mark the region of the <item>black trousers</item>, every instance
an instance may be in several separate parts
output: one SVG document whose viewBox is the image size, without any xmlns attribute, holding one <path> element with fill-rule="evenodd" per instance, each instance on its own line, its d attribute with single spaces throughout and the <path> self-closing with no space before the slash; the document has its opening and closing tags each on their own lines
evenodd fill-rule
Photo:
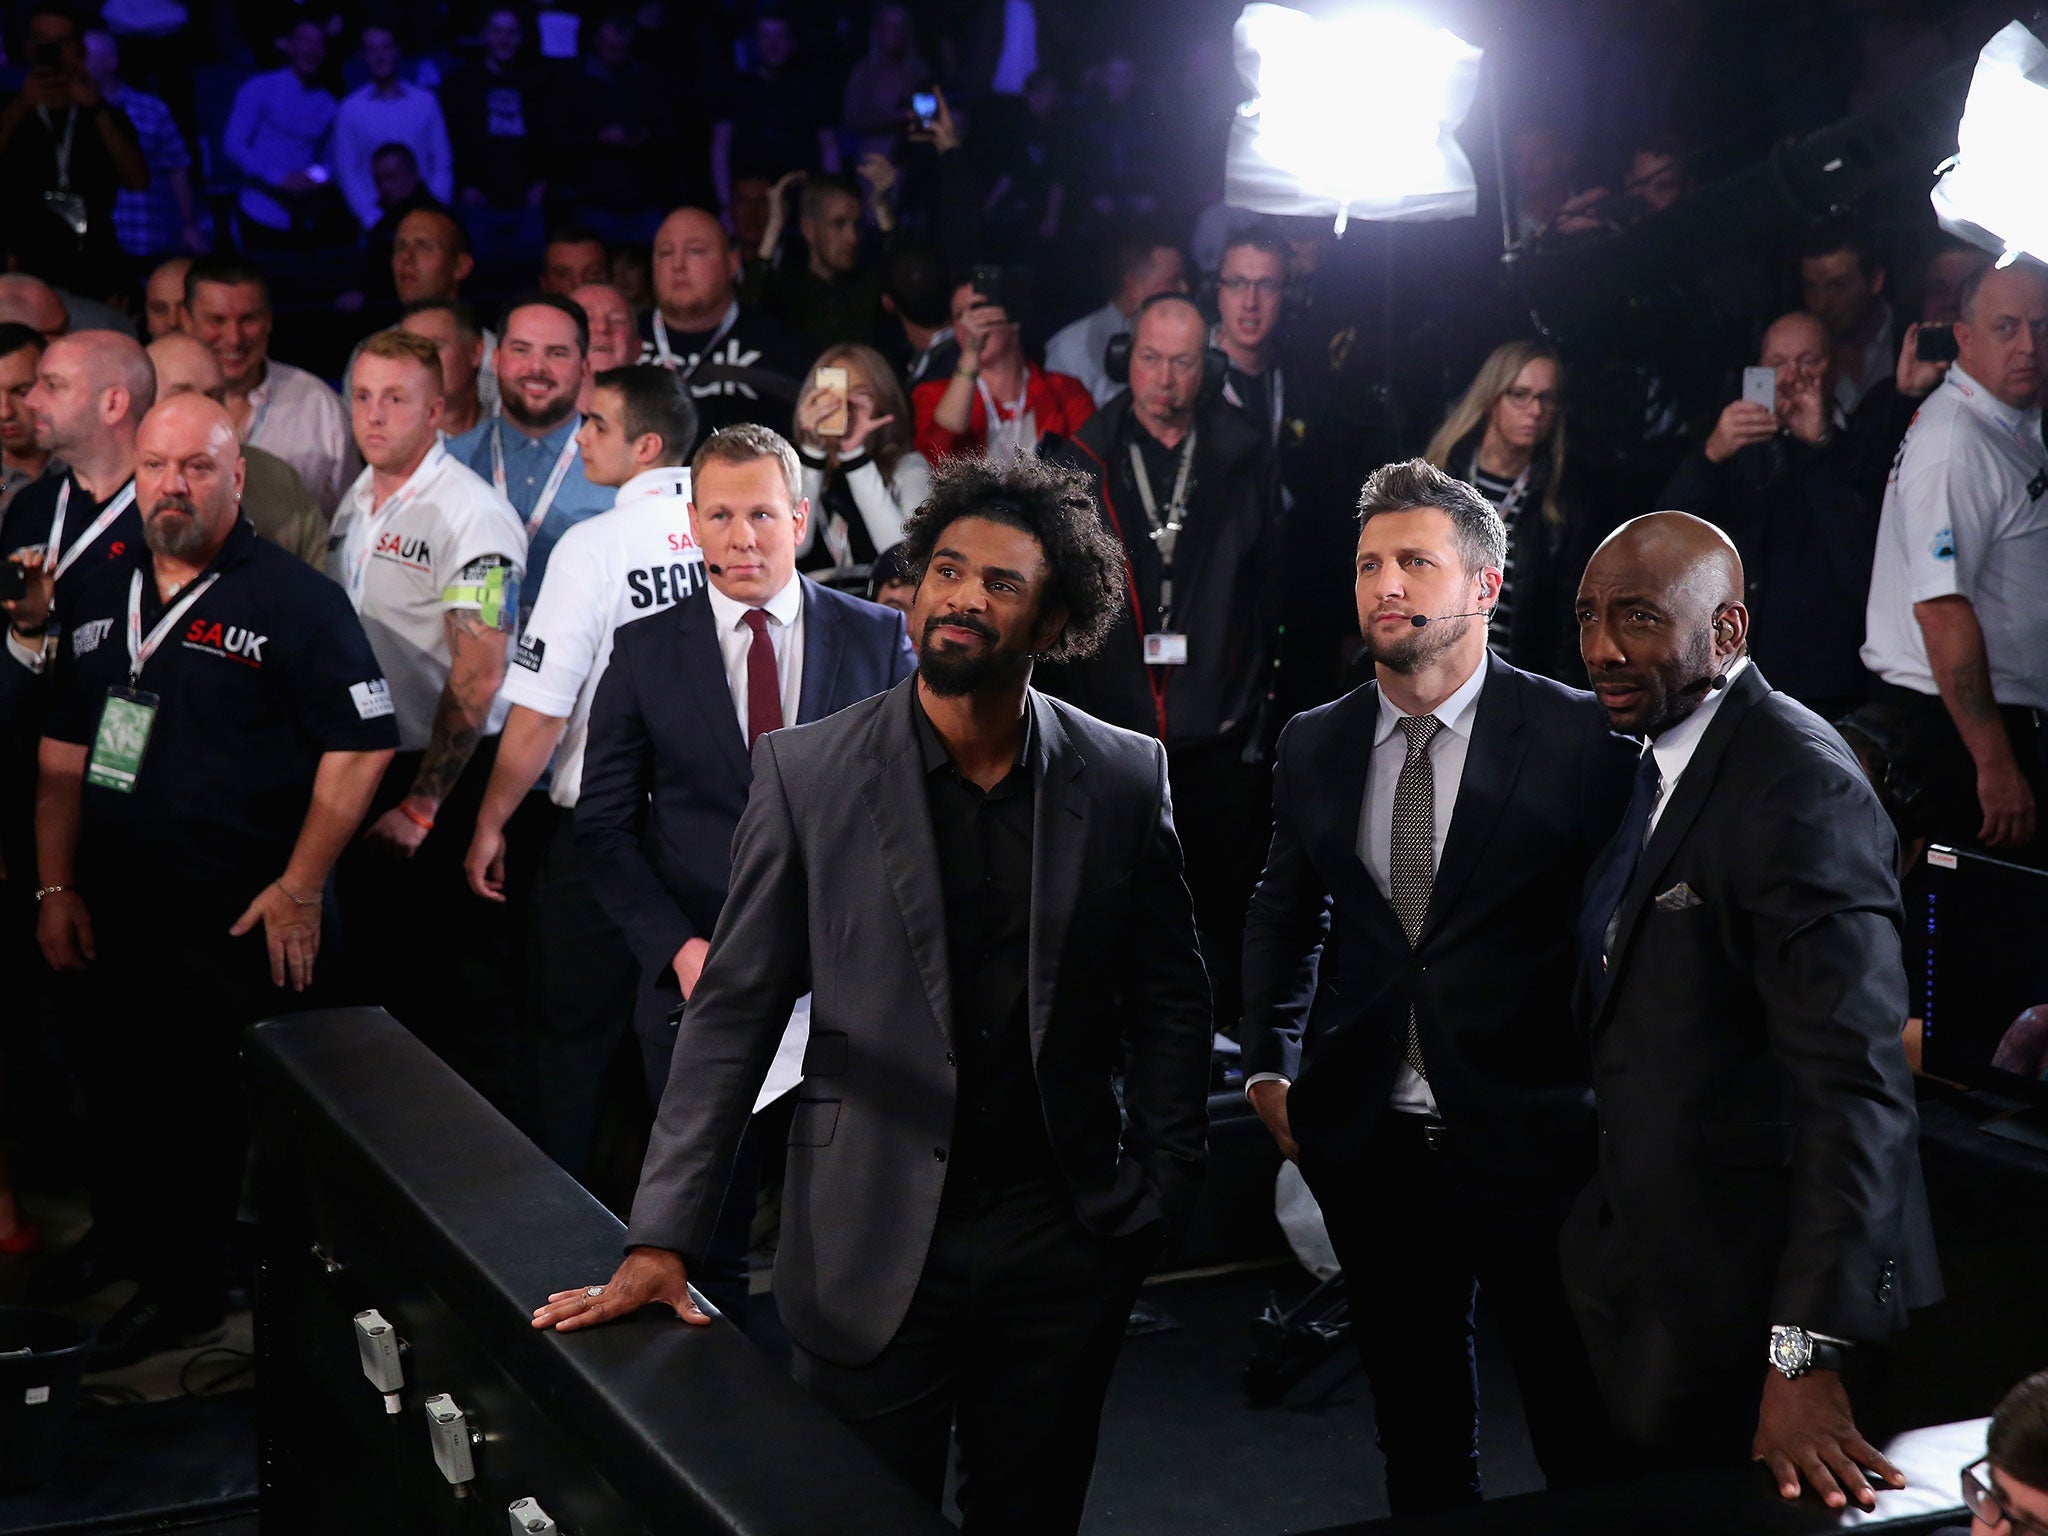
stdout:
<svg viewBox="0 0 2048 1536">
<path fill-rule="evenodd" d="M 434 827 L 411 859 L 396 858 L 358 838 L 344 854 L 335 875 L 339 905 L 349 949 L 348 1002 L 382 1006 L 517 1125 L 530 1127 L 531 1052 L 520 1036 L 519 994 L 525 971 L 515 954 L 529 881 L 508 872 L 506 904 L 487 902 L 469 890 L 463 865 L 496 754 L 498 737 L 485 737 L 436 816 Z M 417 773 L 422 753 L 404 751 L 392 760 L 364 821 L 367 827 L 404 798 Z M 521 811 L 508 831 L 507 845 L 531 864 L 535 838 L 520 835 Z"/>
<path fill-rule="evenodd" d="M 1082 1227 L 1064 1190 L 1033 1185 L 948 1201 L 942 1207 L 917 1290 L 901 1328 L 876 1361 L 861 1367 L 838 1366 L 796 1347 L 795 1376 L 884 1460 L 937 1506 L 943 1498 L 949 1434 L 958 1436 L 961 1472 L 958 1495 L 968 1536 L 1070 1536 L 1079 1526 L 1092 1473 L 1103 1402 L 1137 1291 L 1159 1243 L 1152 1233 L 1105 1240 Z"/>
<path fill-rule="evenodd" d="M 261 887 L 259 876 L 245 894 L 183 891 L 175 902 L 126 911 L 89 903 L 98 958 L 85 974 L 60 977 L 57 1002 L 76 1027 L 75 1069 L 85 1092 L 93 1239 L 114 1264 L 174 1307 L 217 1307 L 227 1285 L 230 1242 L 247 1157 L 247 1118 L 240 1059 L 242 1031 L 263 1018 L 327 1004 L 321 980 L 339 957 L 326 943 L 315 965 L 315 985 L 304 994 L 272 986 L 262 929 L 238 939 L 226 932 Z"/>
<path fill-rule="evenodd" d="M 1926 787 L 1926 807 L 1918 828 L 1934 841 L 1975 848 L 1984 817 L 1977 796 L 1976 766 L 1942 699 L 1892 684 L 1878 683 L 1878 697 L 1901 710 L 1911 732 L 1911 750 L 1900 766 L 1908 768 Z M 2038 828 L 2032 841 L 2016 849 L 1997 850 L 1999 857 L 2039 867 L 2048 864 L 2048 732 L 2040 712 L 2016 706 L 2001 706 L 1999 711 L 2019 769 L 2032 787 L 2036 802 Z"/>
<path fill-rule="evenodd" d="M 572 812 L 549 804 L 534 807 L 531 819 L 541 850 L 528 906 L 526 936 L 528 1034 L 532 1042 L 534 1071 L 531 1093 L 533 1139 L 567 1172 L 587 1183 L 612 1063 L 631 1030 L 639 984 L 638 965 L 618 928 L 605 913 L 585 877 L 573 837 Z"/>
<path fill-rule="evenodd" d="M 1608 1439 L 1599 1392 L 1564 1293 L 1555 1239 L 1562 1213 L 1555 1198 L 1516 1198 L 1478 1184 L 1460 1171 L 1448 1138 L 1432 1147 L 1420 1115 L 1384 1113 L 1368 1140 L 1364 1165 L 1338 1170 L 1303 1164 L 1304 1176 L 1317 1197 L 1345 1277 L 1354 1334 L 1371 1384 L 1391 1510 L 1397 1517 L 1478 1502 L 1481 1497 L 1474 1307 L 1481 1290 L 1501 1328 L 1522 1394 L 1533 1445 L 1550 1487 L 1567 1487 L 1600 1480 Z"/>
<path fill-rule="evenodd" d="M 1234 1033 L 1242 1011 L 1241 957 L 1246 910 L 1262 869 L 1271 834 L 1271 764 L 1242 762 L 1244 739 L 1235 737 L 1223 741 L 1169 748 L 1169 784 L 1203 956 L 1210 975 L 1215 1029 Z"/>
</svg>

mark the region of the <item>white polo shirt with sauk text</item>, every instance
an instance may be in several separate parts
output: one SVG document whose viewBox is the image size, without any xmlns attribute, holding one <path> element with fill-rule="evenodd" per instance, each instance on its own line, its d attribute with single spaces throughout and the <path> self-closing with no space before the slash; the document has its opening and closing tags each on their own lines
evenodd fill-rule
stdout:
<svg viewBox="0 0 2048 1536">
<path fill-rule="evenodd" d="M 407 482 L 372 510 L 372 469 L 364 469 L 338 507 L 329 540 L 328 574 L 342 585 L 359 615 L 390 686 L 403 751 L 423 751 L 430 741 L 436 709 L 452 665 L 444 619 L 449 610 L 475 610 L 488 626 L 510 629 L 517 611 L 526 544 L 525 530 L 507 501 L 437 442 Z M 502 695 L 493 702 L 483 730 L 492 735 L 501 728 L 508 706 Z"/>
</svg>

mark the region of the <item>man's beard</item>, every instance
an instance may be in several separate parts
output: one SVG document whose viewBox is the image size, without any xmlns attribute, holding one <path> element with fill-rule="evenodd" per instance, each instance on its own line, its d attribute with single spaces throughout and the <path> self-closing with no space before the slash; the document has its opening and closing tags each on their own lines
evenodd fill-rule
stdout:
<svg viewBox="0 0 2048 1536">
<path fill-rule="evenodd" d="M 574 390 L 552 397 L 546 409 L 535 411 L 528 408 L 516 384 L 509 390 L 501 391 L 500 408 L 507 417 L 522 425 L 532 427 L 550 427 L 565 419 L 573 411 L 576 395 Z"/>
<path fill-rule="evenodd" d="M 208 533 L 207 527 L 194 503 L 184 497 L 166 496 L 158 500 L 145 521 L 145 542 L 153 552 L 175 560 L 189 560 L 206 549 Z M 182 513 L 183 517 L 169 518 L 161 515 L 167 508 Z"/>
<path fill-rule="evenodd" d="M 961 616 L 934 616 L 924 626 L 918 651 L 919 671 L 926 686 L 938 697 L 957 698 L 980 692 L 992 682 L 1010 677 L 1030 663 L 1030 657 L 1004 649 L 995 631 L 979 621 Z M 941 625 L 972 631 L 988 642 L 987 648 L 975 652 L 959 646 L 942 647 L 935 643 L 930 632 Z"/>
<path fill-rule="evenodd" d="M 1390 639 L 1379 637 L 1376 623 L 1367 627 L 1364 638 L 1367 652 L 1373 663 L 1401 675 L 1411 675 L 1450 649 L 1462 639 L 1473 621 L 1469 616 L 1455 619 L 1433 620 L 1423 627 L 1405 626 Z"/>
</svg>

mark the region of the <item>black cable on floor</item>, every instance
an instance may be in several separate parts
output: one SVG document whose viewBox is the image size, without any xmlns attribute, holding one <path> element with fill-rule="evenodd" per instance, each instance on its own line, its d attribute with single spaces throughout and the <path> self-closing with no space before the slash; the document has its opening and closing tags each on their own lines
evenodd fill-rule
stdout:
<svg viewBox="0 0 2048 1536">
<path fill-rule="evenodd" d="M 232 1389 L 231 1385 L 253 1373 L 256 1362 L 254 1353 L 223 1346 L 217 1346 L 198 1351 L 186 1361 L 179 1374 L 179 1385 L 182 1395 L 202 1397 L 217 1395 Z M 192 1371 L 203 1361 L 213 1361 L 217 1367 L 223 1367 L 212 1379 L 195 1386 L 191 1380 Z"/>
</svg>

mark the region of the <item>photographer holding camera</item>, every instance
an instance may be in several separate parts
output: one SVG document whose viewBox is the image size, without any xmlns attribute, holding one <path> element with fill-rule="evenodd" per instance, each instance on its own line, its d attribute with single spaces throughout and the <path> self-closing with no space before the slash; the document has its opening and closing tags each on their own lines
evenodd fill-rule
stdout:
<svg viewBox="0 0 2048 1536">
<path fill-rule="evenodd" d="M 1722 410 L 1710 435 L 1680 463 L 1657 506 L 1690 512 L 1723 528 L 1737 544 L 1747 579 L 1747 601 L 1755 621 L 1751 652 L 1776 686 L 1831 721 L 1840 718 L 1864 699 L 1870 684 L 1860 658 L 1866 600 L 1892 439 L 1879 425 L 1845 416 L 1835 395 L 1835 358 L 1826 326 L 1814 315 L 1796 311 L 1780 317 L 1764 334 L 1757 363 L 1773 372 L 1771 405 L 1740 397 Z"/>
<path fill-rule="evenodd" d="M 1004 284 L 982 268 L 973 282 L 961 284 L 953 293 L 950 312 L 960 355 L 950 380 L 920 383 L 913 391 L 917 449 L 930 460 L 947 454 L 1031 455 L 1044 435 L 1071 436 L 1095 411 L 1087 386 L 1071 376 L 1042 369 L 1024 356 L 1019 320 L 1011 313 Z"/>
<path fill-rule="evenodd" d="M 60 4 L 37 4 L 28 17 L 26 39 L 30 69 L 20 90 L 0 113 L 0 182 L 10 190 L 10 212 L 4 239 L 20 268 L 88 295 L 103 298 L 123 286 L 122 255 L 112 218 L 118 190 L 146 191 L 150 175 L 128 117 L 106 100 L 86 69 L 79 21 Z"/>
</svg>

